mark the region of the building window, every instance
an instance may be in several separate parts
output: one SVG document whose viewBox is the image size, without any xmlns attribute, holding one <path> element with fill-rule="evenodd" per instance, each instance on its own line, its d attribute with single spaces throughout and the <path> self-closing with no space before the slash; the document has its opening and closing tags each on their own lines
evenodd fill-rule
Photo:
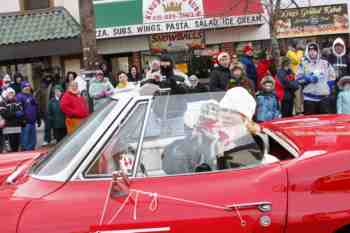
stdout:
<svg viewBox="0 0 350 233">
<path fill-rule="evenodd" d="M 48 8 L 53 7 L 54 3 L 53 5 L 54 1 L 52 0 L 20 0 L 21 8 L 23 10 L 33 10 L 44 9 Z"/>
</svg>

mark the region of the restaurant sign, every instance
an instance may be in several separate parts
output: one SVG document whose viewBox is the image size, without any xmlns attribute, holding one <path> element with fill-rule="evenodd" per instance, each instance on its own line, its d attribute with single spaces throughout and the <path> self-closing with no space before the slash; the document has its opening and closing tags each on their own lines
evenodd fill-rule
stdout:
<svg viewBox="0 0 350 233">
<path fill-rule="evenodd" d="M 234 16 L 215 18 L 203 18 L 192 20 L 187 20 L 177 21 L 142 24 L 138 25 L 122 26 L 106 28 L 97 28 L 97 39 L 104 39 L 109 38 L 130 36 L 139 35 L 173 32 L 198 30 L 230 27 L 239 26 L 258 25 L 264 23 L 262 16 L 258 14 L 254 15 Z"/>
<path fill-rule="evenodd" d="M 204 32 L 202 31 L 190 31 L 186 32 L 180 32 L 161 34 L 153 34 L 150 38 L 150 49 L 156 52 L 169 51 L 173 51 L 193 48 L 194 49 L 202 48 L 205 44 L 205 39 Z"/>
<path fill-rule="evenodd" d="M 277 37 L 280 38 L 301 37 L 305 37 L 317 35 L 337 34 L 342 33 L 349 33 L 349 18 L 346 4 L 339 4 L 337 5 L 330 5 L 310 7 L 282 10 L 280 17 L 276 24 L 277 30 Z"/>
<path fill-rule="evenodd" d="M 182 31 L 189 31 L 239 26 L 258 25 L 263 24 L 264 20 L 258 7 L 246 12 L 243 5 L 241 10 L 233 9 L 231 11 L 227 10 L 227 1 L 220 1 L 212 2 L 204 0 L 107 0 L 94 0 L 96 16 L 97 39 L 101 39 L 160 33 L 170 33 Z M 226 14 L 219 13 L 214 9 L 221 9 Z M 253 1 L 260 2 L 258 0 Z"/>
</svg>

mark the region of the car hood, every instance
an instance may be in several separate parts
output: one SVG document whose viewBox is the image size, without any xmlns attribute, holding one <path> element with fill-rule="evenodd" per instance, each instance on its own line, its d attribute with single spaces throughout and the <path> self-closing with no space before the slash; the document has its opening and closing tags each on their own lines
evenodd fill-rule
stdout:
<svg viewBox="0 0 350 233">
<path fill-rule="evenodd" d="M 0 159 L 0 185 L 3 183 L 6 178 L 14 172 L 17 168 L 25 163 L 29 166 L 34 159 L 47 153 L 47 150 L 43 149 L 41 150 L 34 151 L 28 152 L 23 152 L 15 153 L 1 154 Z"/>
<path fill-rule="evenodd" d="M 296 117 L 267 122 L 262 124 L 263 127 L 271 130 L 276 134 L 287 140 L 287 143 L 292 144 L 293 147 L 297 147 L 298 151 L 301 156 L 309 155 L 310 153 L 325 154 L 331 152 L 342 150 L 350 150 L 349 135 L 350 137 L 350 115 L 342 115 L 317 115 Z"/>
</svg>

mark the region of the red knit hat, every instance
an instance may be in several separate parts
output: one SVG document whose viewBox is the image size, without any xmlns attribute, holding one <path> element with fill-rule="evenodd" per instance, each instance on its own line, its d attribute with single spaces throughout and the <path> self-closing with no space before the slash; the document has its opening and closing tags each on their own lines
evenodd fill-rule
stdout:
<svg viewBox="0 0 350 233">
<path fill-rule="evenodd" d="M 246 45 L 243 50 L 245 54 L 246 53 L 251 51 L 252 53 L 253 49 L 250 45 Z"/>
</svg>

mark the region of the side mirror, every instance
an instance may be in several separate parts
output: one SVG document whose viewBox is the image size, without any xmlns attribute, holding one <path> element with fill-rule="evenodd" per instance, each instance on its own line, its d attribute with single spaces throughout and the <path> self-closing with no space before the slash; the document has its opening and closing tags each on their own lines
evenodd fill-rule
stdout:
<svg viewBox="0 0 350 233">
<path fill-rule="evenodd" d="M 111 193 L 111 198 L 116 198 L 125 196 L 129 195 L 130 182 L 127 175 L 122 171 L 114 171 L 112 175 L 112 185 L 110 195 Z"/>
</svg>

